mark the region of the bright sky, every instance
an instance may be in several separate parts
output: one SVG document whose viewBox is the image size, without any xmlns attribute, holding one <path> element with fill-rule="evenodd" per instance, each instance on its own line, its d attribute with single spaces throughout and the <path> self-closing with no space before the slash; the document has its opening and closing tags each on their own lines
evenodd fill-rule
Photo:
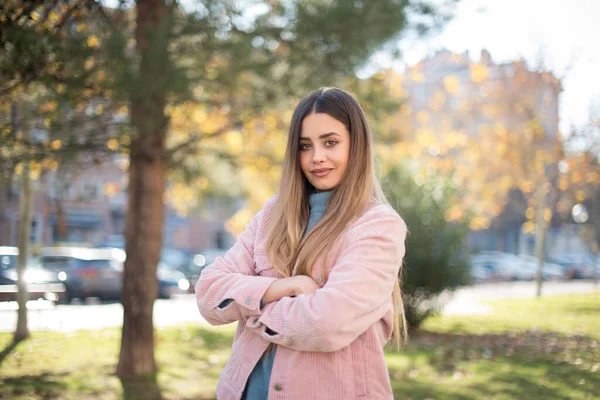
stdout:
<svg viewBox="0 0 600 400">
<path fill-rule="evenodd" d="M 488 49 L 495 63 L 525 58 L 530 66 L 534 66 L 541 55 L 545 57 L 545 64 L 558 78 L 563 77 L 563 92 L 560 98 L 560 128 L 565 133 L 571 124 L 582 125 L 588 120 L 590 103 L 600 104 L 600 0 L 460 0 L 455 17 L 439 35 L 424 42 L 403 43 L 404 63 L 413 64 L 442 46 L 458 54 L 468 50 L 471 58 L 478 62 L 482 48 Z"/>
<path fill-rule="evenodd" d="M 430 39 L 403 43 L 403 63 L 414 64 L 437 49 L 446 48 L 459 54 L 467 50 L 473 60 L 478 61 L 482 47 L 489 50 L 494 61 L 498 63 L 523 58 L 533 67 L 541 55 L 545 58 L 545 65 L 551 69 L 557 77 L 562 78 L 564 90 L 560 97 L 560 130 L 567 133 L 571 124 L 582 125 L 588 120 L 590 106 L 593 101 L 600 107 L 600 0 L 459 0 L 455 17 L 438 36 Z M 367 76 L 377 68 L 390 66 L 389 55 L 379 53 L 359 75 Z M 183 0 L 187 5 L 196 4 L 196 0 Z M 116 0 L 105 0 L 104 4 L 116 3 Z M 403 64 L 398 66 L 399 71 L 403 68 Z"/>
</svg>

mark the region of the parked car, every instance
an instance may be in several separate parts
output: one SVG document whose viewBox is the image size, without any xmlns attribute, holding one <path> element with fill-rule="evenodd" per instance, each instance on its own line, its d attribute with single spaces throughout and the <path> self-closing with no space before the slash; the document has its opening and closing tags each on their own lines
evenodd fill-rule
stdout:
<svg viewBox="0 0 600 400">
<path fill-rule="evenodd" d="M 530 255 L 518 255 L 496 251 L 485 251 L 472 256 L 470 260 L 472 275 L 475 280 L 532 280 L 536 279 L 538 266 L 538 262 L 537 257 Z M 543 264 L 543 279 L 549 280 L 564 279 L 564 272 L 562 267 L 555 263 L 545 261 Z"/>
<path fill-rule="evenodd" d="M 27 285 L 28 297 L 31 301 L 41 298 L 52 301 L 58 301 L 65 291 L 64 285 L 57 282 L 57 278 L 55 273 L 42 267 L 39 263 L 37 258 L 33 257 L 29 257 L 28 264 L 25 271 L 24 279 Z M 19 251 L 17 247 L 7 246 L 0 246 L 0 301 L 16 301 L 18 273 L 16 268 Z"/>
<path fill-rule="evenodd" d="M 64 283 L 66 290 L 64 298 L 66 302 L 70 302 L 73 298 L 85 299 L 89 297 L 97 297 L 101 299 L 120 299 L 123 285 L 122 276 L 126 254 L 124 250 L 115 248 L 84 248 L 51 247 L 40 250 L 40 263 L 46 268 L 56 272 L 58 280 Z M 189 286 L 189 282 L 182 273 L 171 268 L 164 263 L 160 263 L 157 267 L 157 273 L 158 285 L 157 296 L 161 298 L 168 298 L 177 293 L 187 293 Z"/>
<path fill-rule="evenodd" d="M 157 271 L 158 287 L 157 296 L 160 298 L 167 299 L 171 298 L 173 294 L 181 294 L 188 293 L 190 283 L 183 273 L 164 260 L 161 260 L 157 266 Z M 112 255 L 121 265 L 121 271 L 126 258 L 126 253 L 123 249 L 113 248 L 111 250 Z"/>
<path fill-rule="evenodd" d="M 157 267 L 158 285 L 159 283 L 158 294 L 158 298 L 170 298 L 175 294 L 181 294 L 188 293 L 190 286 L 190 282 L 182 272 L 169 266 L 165 262 L 160 262 Z"/>
<path fill-rule="evenodd" d="M 555 263 L 544 261 L 542 268 L 542 275 L 543 279 L 548 280 L 557 280 L 565 278 L 565 274 L 562 267 Z M 520 257 L 523 261 L 522 268 L 526 270 L 531 271 L 532 275 L 531 279 L 535 279 L 537 275 L 538 263 L 538 259 L 536 256 L 528 255 L 521 255 Z"/>
<path fill-rule="evenodd" d="M 596 265 L 596 261 L 591 254 L 583 253 L 561 253 L 554 256 L 551 260 L 556 264 L 560 265 L 566 278 L 571 279 L 590 279 L 594 276 Z"/>
<path fill-rule="evenodd" d="M 471 256 L 470 261 L 471 267 L 473 271 L 481 276 L 485 276 L 485 280 L 523 280 L 528 279 L 529 273 L 521 268 L 522 262 L 519 257 L 513 254 L 496 251 L 487 251 Z M 481 270 L 485 271 L 483 274 Z"/>
<path fill-rule="evenodd" d="M 101 299 L 120 299 L 122 284 L 122 262 L 112 249 L 100 249 L 69 247 L 48 247 L 40 250 L 39 262 L 44 268 L 52 271 L 56 274 L 57 280 L 63 283 L 66 288 L 64 299 L 68 304 L 74 298 L 85 299 L 89 297 L 97 297 Z"/>
<path fill-rule="evenodd" d="M 222 257 L 227 253 L 228 249 L 208 248 L 194 255 L 190 260 L 187 267 L 187 271 L 186 275 L 190 281 L 190 291 L 193 291 L 196 284 L 202 272 L 205 268 L 213 263 L 218 257 Z"/>
<path fill-rule="evenodd" d="M 483 282 L 498 279 L 498 265 L 497 261 L 485 259 L 479 259 L 475 257 L 472 257 L 469 263 L 471 276 L 475 282 Z"/>
</svg>

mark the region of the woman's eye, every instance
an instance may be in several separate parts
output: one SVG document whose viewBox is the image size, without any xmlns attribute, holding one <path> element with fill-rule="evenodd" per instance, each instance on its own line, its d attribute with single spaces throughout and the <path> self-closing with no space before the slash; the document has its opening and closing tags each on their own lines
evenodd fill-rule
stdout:
<svg viewBox="0 0 600 400">
<path fill-rule="evenodd" d="M 331 147 L 337 144 L 337 141 L 331 140 L 325 142 L 326 146 Z"/>
<path fill-rule="evenodd" d="M 300 150 L 306 150 L 310 148 L 310 144 L 306 143 L 301 143 L 300 146 Z"/>
</svg>

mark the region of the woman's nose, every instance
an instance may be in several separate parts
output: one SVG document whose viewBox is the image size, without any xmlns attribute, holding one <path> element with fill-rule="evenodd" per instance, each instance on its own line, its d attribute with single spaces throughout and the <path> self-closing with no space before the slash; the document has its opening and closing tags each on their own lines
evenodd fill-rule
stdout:
<svg viewBox="0 0 600 400">
<path fill-rule="evenodd" d="M 313 162 L 316 163 L 324 162 L 326 157 L 324 149 L 315 148 L 313 154 Z"/>
</svg>

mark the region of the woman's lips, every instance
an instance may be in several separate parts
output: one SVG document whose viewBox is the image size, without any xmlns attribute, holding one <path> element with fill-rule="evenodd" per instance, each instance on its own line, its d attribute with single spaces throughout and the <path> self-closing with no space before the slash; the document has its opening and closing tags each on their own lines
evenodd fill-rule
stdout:
<svg viewBox="0 0 600 400">
<path fill-rule="evenodd" d="M 312 169 L 311 174 L 317 177 L 324 177 L 330 174 L 330 173 L 334 170 L 330 168 L 326 168 L 324 169 L 319 169 L 313 170 Z"/>
</svg>

